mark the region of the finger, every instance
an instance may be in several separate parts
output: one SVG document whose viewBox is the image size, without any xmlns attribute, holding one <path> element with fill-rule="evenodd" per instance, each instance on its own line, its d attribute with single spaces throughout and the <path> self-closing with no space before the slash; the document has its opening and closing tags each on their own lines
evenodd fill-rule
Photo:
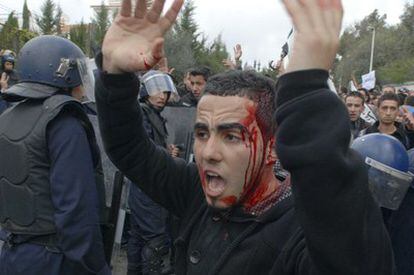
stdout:
<svg viewBox="0 0 414 275">
<path fill-rule="evenodd" d="M 302 2 L 305 8 L 305 10 L 308 16 L 311 27 L 317 31 L 319 30 L 323 32 L 327 29 L 327 24 L 325 16 L 324 16 L 329 7 L 327 1 L 331 1 L 329 0 L 303 0 Z"/>
<path fill-rule="evenodd" d="M 307 25 L 308 27 L 310 23 L 308 23 L 307 15 L 304 10 L 303 6 L 297 1 L 299 0 L 283 0 L 284 5 L 288 13 L 292 20 L 292 23 L 296 32 L 302 32 L 305 27 L 305 30 Z"/>
<path fill-rule="evenodd" d="M 126 17 L 130 17 L 131 15 L 131 0 L 123 0 L 122 3 L 120 13 L 120 15 Z"/>
<path fill-rule="evenodd" d="M 335 0 L 318 0 L 323 2 L 321 5 L 323 13 L 322 17 L 324 18 L 324 21 L 327 27 L 327 33 L 329 33 L 333 39 L 335 39 L 340 36 L 339 35 L 341 30 L 342 24 L 342 13 L 343 15 L 341 1 Z"/>
<path fill-rule="evenodd" d="M 169 71 L 169 74 L 172 74 L 175 70 L 175 68 L 171 68 Z"/>
<path fill-rule="evenodd" d="M 136 3 L 135 14 L 133 15 L 137 18 L 141 19 L 145 17 L 147 10 L 146 0 L 137 0 Z"/>
<path fill-rule="evenodd" d="M 164 6 L 165 0 L 155 0 L 152 5 L 146 17 L 152 23 L 156 23 L 159 19 Z"/>
<path fill-rule="evenodd" d="M 338 37 L 340 33 L 342 28 L 343 16 L 344 12 L 342 2 L 341 0 L 331 0 L 331 4 L 334 11 L 334 13 L 332 25 L 333 26 L 335 27 Z"/>
<path fill-rule="evenodd" d="M 164 33 L 171 28 L 171 27 L 174 23 L 178 15 L 183 4 L 184 0 L 174 0 L 173 4 L 171 6 L 163 17 L 160 22 L 161 26 L 162 29 Z"/>
</svg>

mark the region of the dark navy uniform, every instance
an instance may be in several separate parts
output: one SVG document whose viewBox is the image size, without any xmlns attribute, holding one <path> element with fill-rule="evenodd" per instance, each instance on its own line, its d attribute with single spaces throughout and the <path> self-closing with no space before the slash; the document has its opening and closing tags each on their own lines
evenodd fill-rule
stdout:
<svg viewBox="0 0 414 275">
<path fill-rule="evenodd" d="M 92 128 L 78 101 L 66 95 L 55 95 L 48 98 L 38 99 L 26 99 L 4 113 L 0 118 L 0 147 L 3 153 L 0 157 L 0 174 L 2 179 L 0 183 L 0 220 L 3 227 L 0 238 L 5 241 L 0 258 L 0 275 L 33 274 L 111 274 L 105 260 L 100 226 L 100 216 L 102 208 L 102 196 L 98 195 L 96 176 L 100 160 Z"/>
<path fill-rule="evenodd" d="M 140 273 L 142 268 L 143 274 L 165 274 L 161 271 L 152 273 L 147 270 L 151 269 L 149 261 L 158 261 L 152 258 L 158 259 L 161 262 L 163 258 L 169 257 L 169 251 L 171 243 L 170 237 L 168 232 L 167 223 L 168 211 L 148 197 L 137 185 L 132 183 L 130 186 L 130 191 L 128 200 L 131 211 L 130 223 L 131 223 L 130 237 L 128 241 L 128 274 L 135 275 Z M 140 103 L 141 107 L 144 111 L 144 126 L 147 133 L 153 142 L 158 146 L 166 149 L 167 131 L 165 125 L 165 119 L 161 116 L 160 111 L 156 110 L 147 103 Z M 163 251 L 162 255 L 153 255 L 152 250 L 158 250 Z M 165 272 L 168 273 L 171 271 L 167 266 Z"/>
</svg>

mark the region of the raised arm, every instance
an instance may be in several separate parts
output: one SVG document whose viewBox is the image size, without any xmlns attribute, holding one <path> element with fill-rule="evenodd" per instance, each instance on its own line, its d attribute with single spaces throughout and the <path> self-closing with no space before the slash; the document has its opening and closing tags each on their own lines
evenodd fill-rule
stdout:
<svg viewBox="0 0 414 275">
<path fill-rule="evenodd" d="M 283 0 L 295 28 L 294 44 L 286 72 L 279 80 L 276 118 L 278 126 L 276 141 L 277 152 L 284 168 L 291 172 L 293 194 L 295 198 L 295 209 L 302 231 L 294 236 L 289 242 L 293 248 L 282 253 L 274 274 L 345 274 L 392 274 L 393 266 L 392 253 L 388 236 L 384 227 L 379 209 L 369 192 L 367 172 L 361 159 L 355 152 L 349 149 L 350 133 L 346 109 L 338 97 L 329 91 L 327 84 L 328 72 L 333 62 L 338 45 L 342 19 L 342 8 L 340 0 Z"/>
<path fill-rule="evenodd" d="M 202 195 L 195 165 L 187 165 L 184 161 L 170 157 L 166 151 L 157 147 L 148 137 L 143 125 L 142 111 L 137 101 L 139 82 L 134 72 L 147 70 L 156 64 L 164 56 L 163 47 L 163 36 L 174 22 L 182 4 L 183 0 L 176 0 L 164 16 L 160 15 L 165 1 L 156 0 L 148 11 L 144 0 L 138 0 L 136 4 L 136 10 L 131 13 L 131 4 L 129 0 L 124 0 L 121 11 L 107 32 L 102 48 L 102 56 L 98 56 L 97 63 L 100 73 L 95 86 L 96 99 L 98 110 L 98 116 L 105 149 L 113 162 L 131 181 L 138 184 L 142 190 L 154 200 L 177 215 L 183 212 L 191 198 L 182 194 L 194 194 L 198 192 Z"/>
</svg>

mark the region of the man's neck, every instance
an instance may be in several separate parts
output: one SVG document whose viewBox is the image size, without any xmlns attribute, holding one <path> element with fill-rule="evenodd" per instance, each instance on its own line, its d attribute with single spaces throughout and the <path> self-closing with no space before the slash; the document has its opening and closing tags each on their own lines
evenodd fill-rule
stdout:
<svg viewBox="0 0 414 275">
<path fill-rule="evenodd" d="M 380 122 L 379 126 L 378 127 L 379 132 L 385 134 L 390 134 L 390 135 L 394 133 L 396 131 L 396 127 L 395 127 L 394 123 L 390 124 L 384 124 Z"/>
<path fill-rule="evenodd" d="M 249 196 L 243 204 L 245 211 L 251 214 L 256 216 L 260 215 L 266 211 L 272 206 L 276 203 L 280 195 L 279 188 L 280 190 L 281 183 L 276 177 L 273 170 L 273 167 L 266 167 L 264 171 L 262 171 L 260 180 L 258 185 L 254 188 L 254 192 L 251 194 Z"/>
</svg>

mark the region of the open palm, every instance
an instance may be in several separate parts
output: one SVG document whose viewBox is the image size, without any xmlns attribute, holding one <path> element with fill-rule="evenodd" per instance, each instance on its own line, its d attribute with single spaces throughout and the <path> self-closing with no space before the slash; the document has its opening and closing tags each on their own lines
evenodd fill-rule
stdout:
<svg viewBox="0 0 414 275">
<path fill-rule="evenodd" d="M 132 11 L 130 0 L 123 0 L 121 10 L 110 27 L 105 36 L 102 47 L 103 59 L 103 69 L 111 73 L 134 72 L 142 70 L 148 70 L 154 66 L 164 55 L 163 47 L 164 45 L 164 35 L 171 27 L 175 21 L 183 3 L 183 0 L 175 0 L 165 15 L 161 17 L 161 13 L 163 9 L 165 0 L 155 0 L 150 9 L 147 9 L 145 0 L 136 0 L 136 10 Z"/>
</svg>

